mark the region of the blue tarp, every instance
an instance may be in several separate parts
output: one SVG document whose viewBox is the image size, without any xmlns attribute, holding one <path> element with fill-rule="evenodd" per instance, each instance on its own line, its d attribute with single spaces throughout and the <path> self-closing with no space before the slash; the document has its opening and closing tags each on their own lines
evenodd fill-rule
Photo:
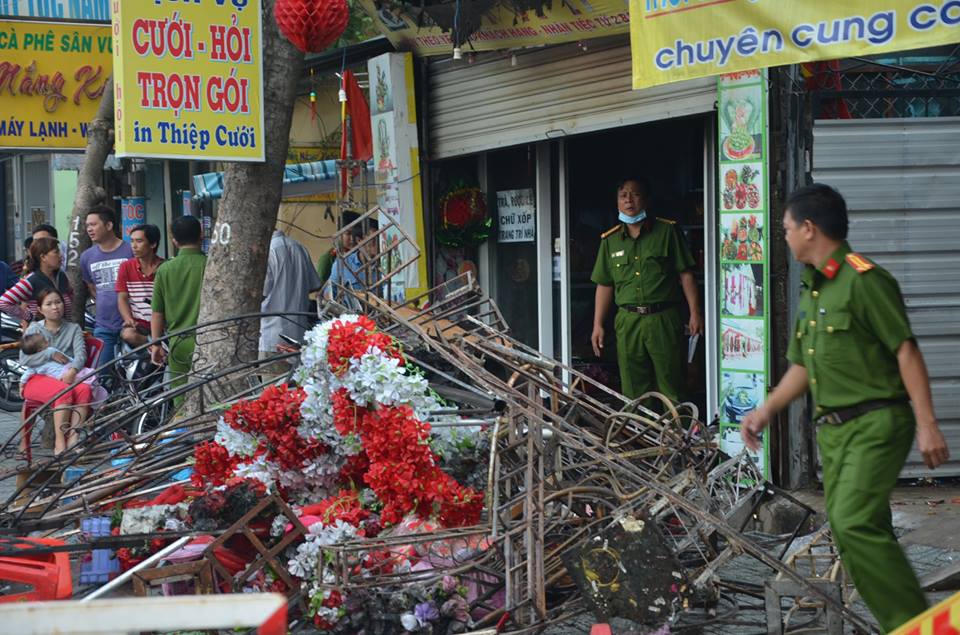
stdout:
<svg viewBox="0 0 960 635">
<path fill-rule="evenodd" d="M 336 160 L 319 161 L 287 165 L 284 172 L 283 189 L 283 197 L 298 196 L 303 196 L 333 191 L 336 184 L 337 177 Z M 223 172 L 213 172 L 193 176 L 194 199 L 217 199 L 223 196 Z M 372 172 L 372 162 L 368 162 L 367 171 Z"/>
</svg>

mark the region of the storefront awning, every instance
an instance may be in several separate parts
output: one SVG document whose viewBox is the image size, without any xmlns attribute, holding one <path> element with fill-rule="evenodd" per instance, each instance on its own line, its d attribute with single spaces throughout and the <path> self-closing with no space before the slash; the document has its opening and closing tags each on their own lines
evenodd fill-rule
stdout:
<svg viewBox="0 0 960 635">
<path fill-rule="evenodd" d="M 334 192 L 337 181 L 336 160 L 327 160 L 287 165 L 284 171 L 282 199 Z M 223 191 L 223 172 L 212 172 L 193 176 L 194 199 L 218 199 L 222 197 Z M 367 163 L 367 173 L 372 175 L 372 161 Z M 372 183 L 374 179 L 370 178 L 368 182 Z"/>
</svg>

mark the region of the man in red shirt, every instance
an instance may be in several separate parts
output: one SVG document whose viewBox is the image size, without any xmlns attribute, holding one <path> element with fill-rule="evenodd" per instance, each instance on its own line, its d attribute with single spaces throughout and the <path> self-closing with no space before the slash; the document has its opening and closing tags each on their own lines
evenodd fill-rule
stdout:
<svg viewBox="0 0 960 635">
<path fill-rule="evenodd" d="M 150 332 L 151 305 L 155 275 L 157 269 L 164 260 L 156 255 L 161 235 L 156 225 L 145 224 L 135 227 L 130 234 L 130 241 L 134 257 L 122 263 L 119 269 L 115 290 L 118 298 L 118 309 L 123 319 L 123 326 L 120 336 L 125 342 L 134 347 L 138 347 L 146 343 Z"/>
</svg>

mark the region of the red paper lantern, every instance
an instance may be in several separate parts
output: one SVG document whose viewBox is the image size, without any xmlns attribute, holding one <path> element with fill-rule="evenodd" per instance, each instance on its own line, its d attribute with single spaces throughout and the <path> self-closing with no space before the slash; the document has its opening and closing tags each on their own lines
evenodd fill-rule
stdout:
<svg viewBox="0 0 960 635">
<path fill-rule="evenodd" d="M 349 10 L 346 0 L 277 0 L 274 9 L 275 18 L 281 32 L 291 43 L 303 52 L 322 52 L 341 36 L 347 25 L 349 17 Z"/>
</svg>

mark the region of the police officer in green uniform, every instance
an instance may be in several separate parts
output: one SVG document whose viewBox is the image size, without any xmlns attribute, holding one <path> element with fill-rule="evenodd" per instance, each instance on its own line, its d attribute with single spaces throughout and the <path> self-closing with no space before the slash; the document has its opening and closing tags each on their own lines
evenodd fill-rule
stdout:
<svg viewBox="0 0 960 635">
<path fill-rule="evenodd" d="M 604 337 L 604 322 L 613 304 L 617 306 L 615 329 L 622 394 L 632 399 L 657 389 L 674 401 L 679 401 L 684 391 L 683 326 L 680 315 L 680 292 L 682 288 L 690 309 L 689 332 L 699 334 L 703 331 L 697 287 L 692 269 L 694 260 L 686 243 L 672 221 L 649 217 L 646 211 L 650 190 L 643 180 L 632 178 L 619 184 L 617 190 L 620 223 L 603 234 L 591 280 L 597 285 L 592 343 L 594 354 L 601 357 Z"/>
<path fill-rule="evenodd" d="M 928 607 L 915 576 L 893 533 L 889 498 L 915 437 L 925 463 L 932 469 L 949 459 L 946 444 L 935 418 L 926 366 L 911 330 L 897 281 L 886 271 L 852 250 L 846 241 L 848 222 L 845 201 L 837 191 L 821 183 L 799 189 L 787 199 L 783 221 L 786 241 L 795 258 L 805 265 L 799 309 L 787 356 L 793 364 L 763 405 L 745 417 L 740 430 L 747 447 L 759 449 L 759 435 L 775 414 L 809 390 L 816 408 L 814 419 L 822 464 L 826 509 L 833 536 L 846 571 L 884 631 L 891 631 Z"/>
</svg>

